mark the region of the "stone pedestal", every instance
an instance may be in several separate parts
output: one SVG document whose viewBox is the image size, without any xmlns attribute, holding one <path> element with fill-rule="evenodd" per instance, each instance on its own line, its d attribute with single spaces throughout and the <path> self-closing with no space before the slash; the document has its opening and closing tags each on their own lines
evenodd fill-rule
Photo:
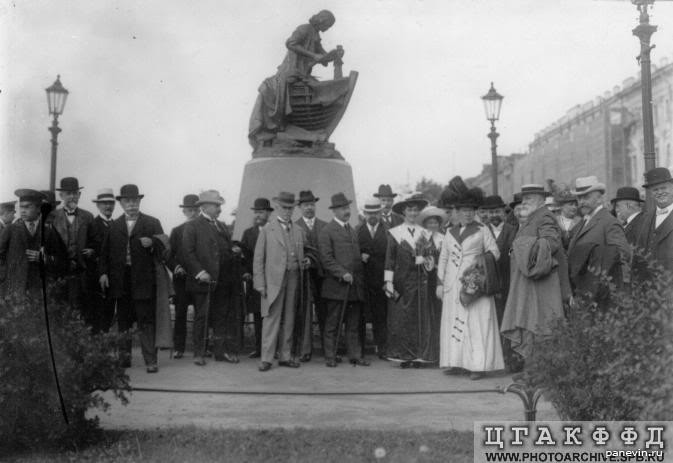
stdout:
<svg viewBox="0 0 673 463">
<path fill-rule="evenodd" d="M 328 222 L 334 217 L 329 209 L 331 195 L 342 191 L 348 198 L 353 199 L 350 224 L 355 227 L 358 222 L 358 211 L 356 203 L 352 170 L 350 164 L 341 159 L 305 156 L 283 156 L 281 157 L 261 157 L 252 159 L 245 165 L 238 205 L 233 239 L 240 239 L 244 230 L 253 224 L 253 212 L 251 208 L 256 198 L 265 197 L 272 201 L 272 207 L 276 206 L 272 199 L 281 191 L 293 192 L 298 197 L 300 190 L 311 190 L 315 196 L 321 198 L 316 204 L 316 216 Z M 293 216 L 293 220 L 299 218 L 301 214 L 297 209 Z"/>
</svg>

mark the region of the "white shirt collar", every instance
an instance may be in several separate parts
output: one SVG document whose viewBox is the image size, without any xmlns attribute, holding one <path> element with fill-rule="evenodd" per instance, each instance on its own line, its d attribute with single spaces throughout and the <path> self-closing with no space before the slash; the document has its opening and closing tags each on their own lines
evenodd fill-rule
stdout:
<svg viewBox="0 0 673 463">
<path fill-rule="evenodd" d="M 345 227 L 346 223 L 347 222 L 343 222 L 336 217 L 334 217 L 334 219 L 337 223 L 343 227 Z"/>
<path fill-rule="evenodd" d="M 302 218 L 306 224 L 312 227 L 315 223 L 315 217 L 314 217 L 310 219 L 302 216 Z"/>
<path fill-rule="evenodd" d="M 111 216 L 109 219 L 102 215 L 103 214 L 98 214 L 98 218 L 99 216 L 103 221 L 107 222 L 111 222 L 113 220 Z M 127 219 L 128 221 L 128 218 Z"/>
<path fill-rule="evenodd" d="M 489 223 L 489 226 L 493 229 L 498 231 L 502 231 L 502 230 L 504 226 L 504 221 L 497 226 L 493 225 L 494 224 Z"/>
<path fill-rule="evenodd" d="M 602 206 L 604 205 L 600 204 L 587 216 L 585 218 L 585 223 L 587 223 L 604 207 Z"/>
<path fill-rule="evenodd" d="M 635 218 L 639 213 L 640 215 L 640 211 L 639 211 L 630 215 L 626 220 L 626 225 L 630 224 Z"/>
<path fill-rule="evenodd" d="M 138 218 L 138 216 L 137 216 L 134 218 L 132 218 L 126 214 L 124 214 L 126 222 L 136 222 Z"/>
<path fill-rule="evenodd" d="M 370 225 L 367 221 L 367 226 L 368 228 L 371 233 L 375 233 L 377 231 L 379 224 L 379 222 L 377 222 L 374 226 Z"/>
</svg>

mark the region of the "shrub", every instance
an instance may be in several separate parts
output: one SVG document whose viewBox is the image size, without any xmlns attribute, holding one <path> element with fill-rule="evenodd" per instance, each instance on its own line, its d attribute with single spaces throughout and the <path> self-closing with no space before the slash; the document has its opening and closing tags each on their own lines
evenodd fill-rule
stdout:
<svg viewBox="0 0 673 463">
<path fill-rule="evenodd" d="M 609 290 L 609 299 L 599 307 L 586 296 L 580 298 L 578 306 L 570 312 L 566 319 L 557 322 L 550 337 L 537 340 L 534 352 L 526 367 L 526 380 L 533 386 L 546 389 L 546 395 L 554 405 L 562 419 L 577 420 L 673 420 L 673 276 L 658 265 L 650 263 L 641 275 L 648 275 L 619 290 L 605 276 L 602 282 Z M 643 262 L 645 257 L 640 253 L 638 261 Z"/>
<path fill-rule="evenodd" d="M 62 282 L 49 285 L 48 308 L 57 369 L 70 425 L 66 426 L 62 417 L 49 353 L 41 295 L 24 297 L 10 296 L 0 301 L 0 445 L 14 449 L 56 446 L 71 447 L 87 444 L 98 436 L 98 419 L 86 419 L 85 414 L 89 408 L 107 409 L 109 405 L 101 396 L 100 391 L 113 391 L 113 396 L 124 404 L 128 402 L 124 392 L 129 390 L 129 379 L 116 356 L 116 347 L 122 336 L 112 333 L 93 335 L 77 313 L 57 295 L 62 292 Z"/>
</svg>

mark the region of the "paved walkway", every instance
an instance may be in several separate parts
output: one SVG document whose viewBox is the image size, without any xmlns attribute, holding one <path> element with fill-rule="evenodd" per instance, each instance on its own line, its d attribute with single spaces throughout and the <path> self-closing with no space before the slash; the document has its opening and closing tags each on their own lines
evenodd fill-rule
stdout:
<svg viewBox="0 0 673 463">
<path fill-rule="evenodd" d="M 114 401 L 108 413 L 98 412 L 103 427 L 118 429 L 149 429 L 187 425 L 233 428 L 316 427 L 439 430 L 472 430 L 473 422 L 483 420 L 523 420 L 523 404 L 516 395 L 491 392 L 450 394 L 334 396 L 302 396 L 158 393 L 137 391 L 132 394 L 129 405 L 125 407 Z M 167 352 L 160 352 L 159 361 L 160 371 L 156 374 L 146 374 L 139 352 L 134 352 L 134 367 L 128 370 L 133 387 L 268 392 L 330 392 L 435 391 L 448 390 L 461 391 L 494 389 L 511 383 L 511 377 L 502 375 L 474 381 L 465 376 L 446 376 L 437 369 L 399 369 L 394 363 L 373 359 L 371 367 L 354 367 L 342 363 L 336 368 L 326 368 L 320 357 L 296 369 L 274 367 L 268 373 L 257 372 L 257 361 L 243 358 L 239 365 L 210 361 L 206 367 L 195 366 L 190 355 L 178 360 L 170 360 Z M 558 418 L 550 403 L 541 401 L 538 407 L 538 420 L 554 420 Z"/>
</svg>

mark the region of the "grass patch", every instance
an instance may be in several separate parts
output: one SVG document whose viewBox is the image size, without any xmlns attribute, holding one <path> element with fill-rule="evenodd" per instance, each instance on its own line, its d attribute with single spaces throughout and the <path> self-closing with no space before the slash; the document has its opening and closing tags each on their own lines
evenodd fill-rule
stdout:
<svg viewBox="0 0 673 463">
<path fill-rule="evenodd" d="M 112 462 L 224 462 L 444 462 L 460 463 L 473 461 L 473 432 L 447 431 L 443 432 L 385 431 L 316 429 L 289 429 L 249 430 L 203 429 L 192 427 L 181 427 L 163 430 L 118 432 L 106 431 L 102 442 L 95 446 L 74 451 L 25 453 L 11 456 L 9 461 L 18 462 L 89 461 Z"/>
</svg>

